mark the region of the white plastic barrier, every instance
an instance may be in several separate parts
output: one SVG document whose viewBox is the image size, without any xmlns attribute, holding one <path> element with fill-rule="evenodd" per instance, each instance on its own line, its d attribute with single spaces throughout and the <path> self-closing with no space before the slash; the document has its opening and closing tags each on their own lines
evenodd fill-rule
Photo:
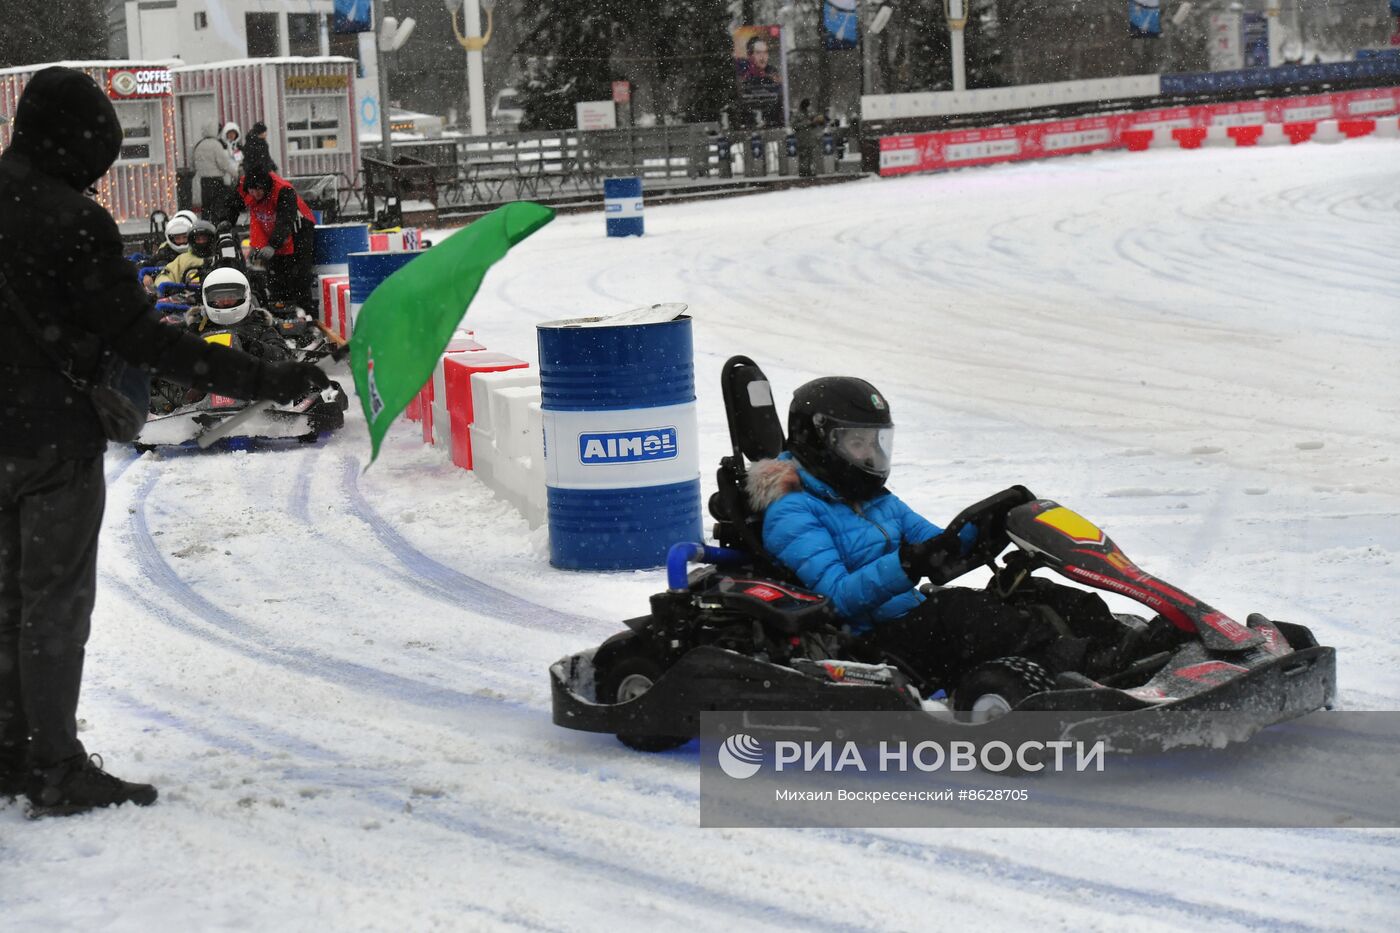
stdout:
<svg viewBox="0 0 1400 933">
<path fill-rule="evenodd" d="M 471 379 L 474 418 L 469 428 L 473 471 L 479 479 L 523 514 L 531 528 L 540 527 L 546 521 L 546 491 L 539 375 L 536 369 L 517 369 L 495 372 L 472 373 Z"/>
<path fill-rule="evenodd" d="M 1337 120 L 1332 119 L 1318 121 L 1316 130 L 1311 138 L 1311 142 L 1326 143 L 1340 143 L 1346 138 L 1340 131 Z"/>
<path fill-rule="evenodd" d="M 1212 147 L 1236 147 L 1236 141 L 1228 133 L 1230 127 L 1226 125 L 1212 124 L 1207 129 L 1204 145 Z"/>
</svg>

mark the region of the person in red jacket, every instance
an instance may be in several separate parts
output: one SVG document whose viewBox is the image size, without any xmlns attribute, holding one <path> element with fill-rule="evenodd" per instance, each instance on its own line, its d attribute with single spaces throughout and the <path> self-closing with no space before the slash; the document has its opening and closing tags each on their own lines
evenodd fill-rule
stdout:
<svg viewBox="0 0 1400 933">
<path fill-rule="evenodd" d="M 308 310 L 312 305 L 314 280 L 313 253 L 315 230 L 315 216 L 290 183 L 274 172 L 264 171 L 244 174 L 237 191 L 250 215 L 250 244 L 253 256 L 267 265 L 269 298 L 274 302 L 290 302 Z"/>
</svg>

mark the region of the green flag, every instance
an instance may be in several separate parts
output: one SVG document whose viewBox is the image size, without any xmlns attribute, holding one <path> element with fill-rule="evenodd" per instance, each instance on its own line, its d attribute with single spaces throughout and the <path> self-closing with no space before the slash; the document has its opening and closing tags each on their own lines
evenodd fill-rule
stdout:
<svg viewBox="0 0 1400 933">
<path fill-rule="evenodd" d="M 509 249 L 553 219 L 553 210 L 531 202 L 516 202 L 504 205 L 463 228 L 389 276 L 371 293 L 356 317 L 350 345 L 353 378 L 367 420 L 372 446 L 372 464 L 390 425 L 426 383 L 491 266 L 506 255 Z"/>
</svg>

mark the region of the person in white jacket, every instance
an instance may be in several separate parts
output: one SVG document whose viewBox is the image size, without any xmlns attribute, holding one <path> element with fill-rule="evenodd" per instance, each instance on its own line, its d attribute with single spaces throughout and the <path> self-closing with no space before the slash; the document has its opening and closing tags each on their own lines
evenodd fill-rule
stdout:
<svg viewBox="0 0 1400 933">
<path fill-rule="evenodd" d="M 243 158 L 241 142 L 242 134 L 239 126 L 236 122 L 228 121 L 220 131 L 220 138 L 235 165 L 235 175 L 240 174 L 240 169 Z"/>
<path fill-rule="evenodd" d="M 229 152 L 216 134 L 216 124 L 210 123 L 201 127 L 201 137 L 193 149 L 191 163 L 195 175 L 192 196 L 194 207 L 215 211 L 220 210 L 228 199 L 231 188 L 237 180 L 238 169 Z"/>
</svg>

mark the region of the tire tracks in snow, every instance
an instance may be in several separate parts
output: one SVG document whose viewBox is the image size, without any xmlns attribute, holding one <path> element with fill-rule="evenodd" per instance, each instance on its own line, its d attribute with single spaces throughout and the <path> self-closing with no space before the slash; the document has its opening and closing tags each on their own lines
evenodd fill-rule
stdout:
<svg viewBox="0 0 1400 933">
<path fill-rule="evenodd" d="M 497 619 L 532 629 L 575 634 L 586 633 L 599 627 L 600 620 L 552 609 L 493 586 L 445 565 L 419 549 L 407 540 L 374 510 L 359 487 L 359 463 L 351 457 L 343 457 L 342 462 L 343 487 L 352 513 L 368 527 L 390 553 L 418 580 L 454 602 Z"/>
<path fill-rule="evenodd" d="M 847 930 L 864 929 L 853 925 L 832 925 L 829 916 L 803 913 L 675 877 L 647 871 L 637 865 L 601 858 L 595 849 L 585 853 L 573 850 L 520 819 L 510 823 L 497 811 L 489 821 L 433 810 L 426 805 L 414 809 L 413 817 L 472 839 L 484 839 L 506 849 L 545 857 L 548 861 L 568 865 L 570 870 L 611 880 L 630 879 L 643 880 L 649 893 L 699 904 L 725 903 L 748 911 L 750 917 L 769 920 L 800 930 L 819 928 Z M 404 799 L 381 789 L 399 782 L 391 775 L 355 762 L 304 738 L 281 734 L 259 724 L 258 737 L 297 756 L 312 757 L 327 763 L 351 768 L 368 779 L 347 783 L 339 772 L 333 776 L 314 770 L 299 771 L 290 776 L 308 781 L 319 780 L 358 792 L 356 799 L 373 804 L 377 809 L 400 817 L 404 812 Z M 232 739 L 126 694 L 118 694 L 118 701 L 154 720 L 210 742 L 223 749 L 263 760 L 271 759 L 254 744 L 236 738 Z M 324 677 L 319 664 L 304 665 L 306 653 L 284 648 L 289 660 L 228 638 L 214 637 L 215 642 L 254 659 Z M 113 584 L 127 598 L 173 628 L 206 640 L 209 636 L 121 580 Z M 171 590 L 168 572 L 154 582 L 190 612 L 192 605 L 210 605 L 182 583 Z M 485 705 L 493 701 L 484 697 L 465 697 L 470 705 Z M 672 787 L 643 785 L 636 788 L 674 793 Z M 354 689 L 355 681 L 341 684 Z M 226 722 L 237 718 L 226 715 Z"/>
<path fill-rule="evenodd" d="M 368 687 L 381 694 L 405 703 L 435 710 L 462 710 L 481 704 L 481 697 L 403 677 L 366 665 L 279 642 L 202 596 L 173 570 L 158 549 L 149 531 L 145 500 L 161 475 L 154 471 L 142 483 L 134 495 L 137 503 L 131 512 L 129 536 L 139 572 L 178 605 L 213 629 L 178 624 L 174 627 L 264 663 L 285 666 L 334 682 Z M 167 620 L 173 620 L 123 580 L 106 581 Z M 502 699 L 503 704 L 524 709 L 526 704 Z"/>
</svg>

